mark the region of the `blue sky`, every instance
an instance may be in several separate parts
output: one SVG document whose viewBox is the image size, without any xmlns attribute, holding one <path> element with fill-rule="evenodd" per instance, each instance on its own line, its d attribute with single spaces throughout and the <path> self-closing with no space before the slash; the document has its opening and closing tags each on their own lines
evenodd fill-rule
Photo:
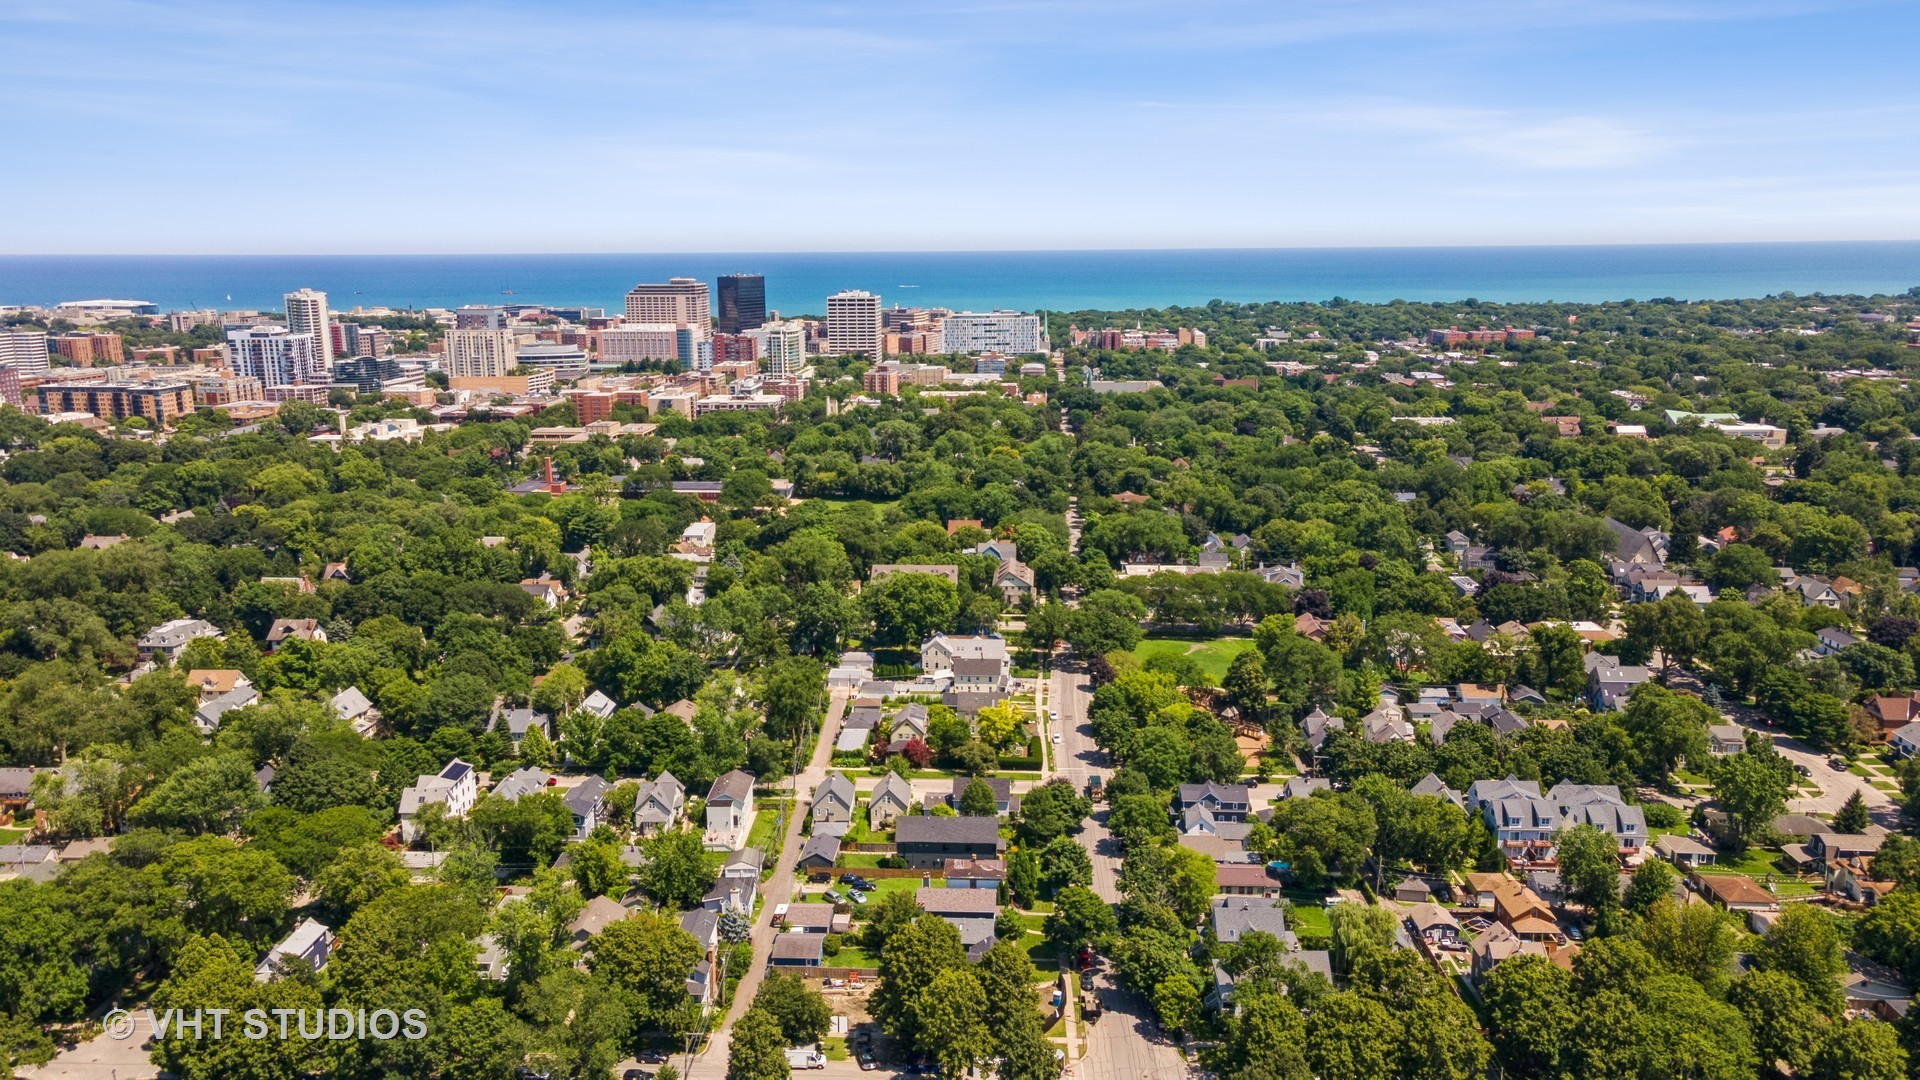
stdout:
<svg viewBox="0 0 1920 1080">
<path fill-rule="evenodd" d="M 0 106 L 13 162 L 0 173 L 0 251 L 48 253 L 223 253 L 884 250 L 1920 239 L 1920 85 L 1910 44 L 1920 37 L 1920 4 L 1629 0 L 1239 0 L 724 4 L 9 0 L 0 6 Z"/>
</svg>

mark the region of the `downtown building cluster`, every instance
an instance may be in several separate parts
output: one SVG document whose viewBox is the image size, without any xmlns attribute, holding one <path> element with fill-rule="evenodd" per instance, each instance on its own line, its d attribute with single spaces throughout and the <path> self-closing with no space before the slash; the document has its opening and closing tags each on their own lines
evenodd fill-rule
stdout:
<svg viewBox="0 0 1920 1080">
<path fill-rule="evenodd" d="M 142 300 L 93 300 L 9 310 L 15 324 L 0 329 L 0 403 L 96 428 L 165 429 L 197 409 L 220 409 L 238 423 L 266 417 L 287 401 L 326 406 L 342 392 L 400 398 L 454 423 L 476 408 L 492 415 L 536 412 L 563 399 L 575 402 L 582 425 L 609 421 L 615 404 L 696 416 L 715 411 L 776 408 L 806 396 L 818 357 L 867 361 L 866 370 L 851 373 L 867 394 L 899 394 L 901 386 L 920 386 L 935 394 L 978 393 L 1005 377 L 1046 373 L 1032 358 L 1051 351 L 1043 317 L 1029 312 L 886 307 L 876 293 L 849 289 L 824 298 L 823 316 L 785 318 L 769 308 L 763 275 L 723 274 L 713 285 L 689 276 L 633 286 L 618 310 L 507 303 L 402 312 L 381 308 L 332 309 L 326 292 L 304 287 L 285 293 L 282 312 L 202 309 L 166 312 Z M 194 342 L 127 347 L 121 332 L 129 322 L 196 338 Z M 916 361 L 937 356 L 970 357 L 954 367 Z M 55 319 L 76 324 L 74 331 L 48 333 Z M 418 334 L 422 317 L 436 325 Z M 343 419 L 332 435 L 345 438 Z"/>
</svg>

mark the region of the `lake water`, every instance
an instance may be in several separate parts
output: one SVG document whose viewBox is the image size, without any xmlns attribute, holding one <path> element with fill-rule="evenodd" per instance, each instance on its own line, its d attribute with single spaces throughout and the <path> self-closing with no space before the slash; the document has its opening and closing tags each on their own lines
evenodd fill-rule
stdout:
<svg viewBox="0 0 1920 1080">
<path fill-rule="evenodd" d="M 1898 293 L 1920 285 L 1920 241 L 1679 245 L 1005 252 L 315 256 L 0 256 L 0 303 L 48 304 L 101 297 L 150 300 L 165 309 L 280 309 L 284 293 L 304 286 L 324 290 L 337 311 L 357 306 L 438 307 L 507 302 L 622 308 L 622 294 L 635 283 L 745 271 L 765 274 L 769 306 L 791 314 L 822 313 L 826 295 L 849 287 L 877 292 L 887 304 L 973 309 L 1117 310 L 1228 301 L 1410 300 L 1585 301 L 1659 298 L 1730 299 L 1779 293 Z"/>
</svg>

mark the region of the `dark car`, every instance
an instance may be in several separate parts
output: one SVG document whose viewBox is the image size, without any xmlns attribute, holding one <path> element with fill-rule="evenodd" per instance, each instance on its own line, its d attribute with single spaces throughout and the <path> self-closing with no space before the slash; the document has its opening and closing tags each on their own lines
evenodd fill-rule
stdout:
<svg viewBox="0 0 1920 1080">
<path fill-rule="evenodd" d="M 851 885 L 862 880 L 859 874 L 850 873 L 843 873 L 839 878 L 839 883 L 844 884 Z"/>
<path fill-rule="evenodd" d="M 1847 769 L 1847 762 L 1842 758 L 1837 756 L 1828 758 L 1828 766 L 1834 770 L 1843 771 Z"/>
</svg>

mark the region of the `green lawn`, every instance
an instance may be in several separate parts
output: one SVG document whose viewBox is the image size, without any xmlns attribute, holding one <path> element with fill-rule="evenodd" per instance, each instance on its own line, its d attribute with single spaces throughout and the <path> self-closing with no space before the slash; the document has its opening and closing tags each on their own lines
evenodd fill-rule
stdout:
<svg viewBox="0 0 1920 1080">
<path fill-rule="evenodd" d="M 839 1036 L 830 1036 L 822 1041 L 822 1048 L 827 1061 L 845 1061 L 850 1060 L 850 1055 L 845 1037 Z"/>
<path fill-rule="evenodd" d="M 1717 873 L 1741 874 L 1764 883 L 1771 874 L 1775 895 L 1782 898 L 1793 898 L 1814 895 L 1815 887 L 1801 882 L 1780 863 L 1780 852 L 1776 849 L 1754 847 L 1748 849 L 1739 859 L 1730 859 L 1724 854 L 1719 856 L 1714 866 L 1701 868 L 1703 873 Z"/>
<path fill-rule="evenodd" d="M 1202 642 L 1180 639 L 1154 639 L 1143 641 L 1132 653 L 1143 663 L 1156 657 L 1189 656 L 1216 683 L 1223 679 L 1233 658 L 1239 654 L 1254 647 L 1253 639 L 1244 637 L 1224 637 Z"/>
<path fill-rule="evenodd" d="M 843 944 L 838 953 L 823 960 L 824 966 L 868 970 L 878 970 L 878 958 L 870 955 L 860 948 L 851 944 Z"/>
<path fill-rule="evenodd" d="M 784 834 L 775 834 L 775 819 L 783 814 L 791 805 L 790 799 L 768 800 L 758 806 L 755 818 L 746 846 L 753 848 L 764 848 L 773 843 L 778 835 L 783 843 Z M 769 868 L 777 863 L 779 852 L 775 851 L 766 861 Z M 781 824 L 784 830 L 784 820 Z"/>
<path fill-rule="evenodd" d="M 1303 889 L 1284 889 L 1281 894 L 1292 903 L 1292 909 L 1288 922 L 1289 927 L 1298 935 L 1328 936 L 1331 932 L 1331 924 L 1324 904 L 1327 894 Z"/>
<path fill-rule="evenodd" d="M 0 827 L 0 844 L 22 844 L 31 833 L 31 827 L 10 827 Z"/>
</svg>

